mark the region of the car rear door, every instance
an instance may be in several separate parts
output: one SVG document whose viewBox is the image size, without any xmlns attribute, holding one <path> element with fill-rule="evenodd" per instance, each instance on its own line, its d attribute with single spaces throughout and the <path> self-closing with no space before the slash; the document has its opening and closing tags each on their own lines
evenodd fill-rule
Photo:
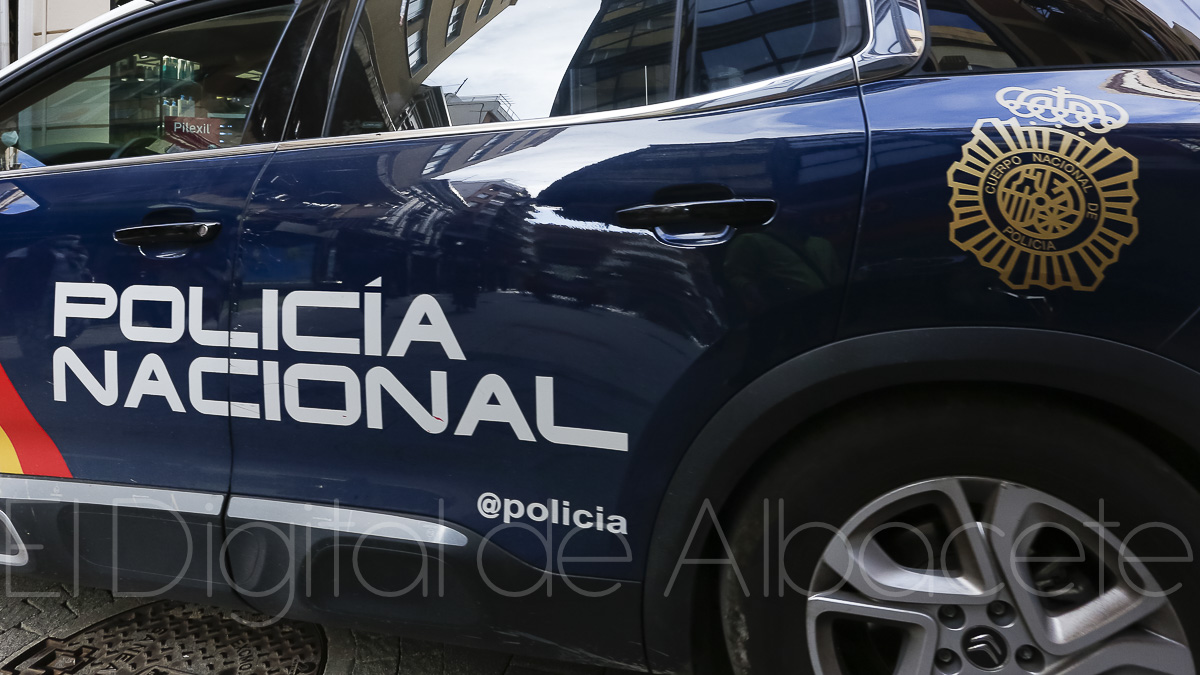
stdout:
<svg viewBox="0 0 1200 675">
<path fill-rule="evenodd" d="M 1200 95 L 1200 21 L 1187 3 L 1108 0 L 1103 2 L 928 0 L 929 42 L 924 60 L 904 78 L 864 85 L 864 102 L 872 135 L 872 160 L 863 226 L 844 327 L 845 335 L 941 325 L 947 322 L 1046 328 L 1099 336 L 1149 349 L 1160 347 L 1196 310 L 1200 277 L 1189 252 L 1200 246 L 1200 233 L 1189 224 L 1190 192 L 1197 178 L 1196 110 Z M 1197 364 L 1194 329 L 1174 354 Z"/>
<path fill-rule="evenodd" d="M 27 554 L 6 560 L 40 573 L 126 590 L 168 590 L 212 595 L 225 585 L 211 574 L 219 557 L 219 538 L 214 538 L 230 476 L 228 345 L 240 335 L 229 331 L 230 286 L 241 212 L 274 147 L 264 120 L 291 103 L 277 96 L 295 85 L 263 83 L 272 67 L 302 54 L 308 31 L 295 3 L 268 3 L 196 3 L 164 11 L 137 4 L 91 35 L 67 38 L 64 47 L 9 76 L 0 87 L 5 150 L 0 180 L 0 445 L 0 489 L 4 512 L 14 524 L 9 543 Z"/>
<path fill-rule="evenodd" d="M 312 110 L 299 109 L 298 139 L 284 143 L 257 186 L 247 214 L 234 325 L 262 336 L 259 346 L 234 348 L 234 471 L 229 512 L 231 571 L 265 612 L 425 626 L 446 639 L 509 641 L 562 655 L 566 642 L 627 664 L 641 660 L 637 584 L 619 583 L 588 605 L 571 604 L 583 595 L 545 588 L 546 574 L 638 580 L 660 494 L 691 437 L 728 394 L 781 360 L 832 337 L 857 220 L 865 160 L 865 129 L 850 59 L 860 35 L 837 3 L 768 1 L 679 3 L 647 0 L 479 2 L 369 0 L 350 9 L 333 99 L 317 133 Z M 435 549 L 443 586 L 422 576 Z M 604 635 L 586 629 L 599 615 L 612 618 Z"/>
</svg>

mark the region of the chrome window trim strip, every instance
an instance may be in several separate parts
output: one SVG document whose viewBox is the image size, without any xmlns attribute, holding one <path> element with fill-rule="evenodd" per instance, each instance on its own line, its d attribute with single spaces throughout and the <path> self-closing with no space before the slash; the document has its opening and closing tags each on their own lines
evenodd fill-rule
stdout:
<svg viewBox="0 0 1200 675">
<path fill-rule="evenodd" d="M 261 154 L 270 155 L 278 149 L 278 143 L 260 143 L 233 147 L 165 154 L 142 157 L 132 157 L 84 162 L 72 164 L 23 168 L 0 173 L 0 179 L 10 179 L 49 174 L 61 174 L 105 169 L 126 166 L 169 163 L 183 161 L 211 159 Z"/>
<path fill-rule="evenodd" d="M 462 547 L 467 545 L 469 539 L 462 532 L 442 524 L 403 516 L 348 508 L 260 498 L 234 496 L 229 499 L 228 518 L 273 524 L 281 524 L 416 543 Z"/>
<path fill-rule="evenodd" d="M 652 119 L 689 114 L 701 114 L 736 106 L 769 102 L 801 94 L 813 93 L 897 76 L 911 69 L 921 58 L 927 40 L 921 0 L 866 0 L 864 17 L 865 46 L 853 55 L 822 66 L 738 87 L 679 100 L 623 110 L 487 124 L 316 138 L 147 157 L 127 158 L 0 172 L 0 179 L 91 170 L 132 165 L 328 147 L 368 144 L 386 141 L 433 138 L 481 133 L 499 133 L 583 125 L 616 121 Z M 153 5 L 145 0 L 134 0 L 125 6 L 137 5 L 140 10 Z M 74 39 L 96 27 L 81 29 Z M 1 79 L 18 63 L 0 74 Z"/>
<path fill-rule="evenodd" d="M 107 484 L 89 483 L 77 481 L 9 476 L 0 476 L 0 500 L 11 500 L 50 503 L 70 503 L 100 506 L 114 506 L 219 517 L 224 503 L 224 495 L 190 491 Z"/>
</svg>

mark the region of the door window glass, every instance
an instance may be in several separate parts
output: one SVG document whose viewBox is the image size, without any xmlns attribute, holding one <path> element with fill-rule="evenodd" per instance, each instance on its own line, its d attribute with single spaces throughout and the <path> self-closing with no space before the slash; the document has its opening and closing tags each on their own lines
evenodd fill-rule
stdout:
<svg viewBox="0 0 1200 675">
<path fill-rule="evenodd" d="M 705 0 L 683 3 L 676 0 L 519 0 L 398 0 L 366 0 L 350 46 L 328 131 L 335 135 L 488 123 L 631 108 L 760 80 L 833 61 L 848 43 L 836 0 Z M 676 45 L 676 36 L 687 35 L 687 47 Z M 418 1 L 422 10 L 416 17 L 410 11 Z"/>
<path fill-rule="evenodd" d="M 698 0 L 695 25 L 694 54 L 691 65 L 692 80 L 689 84 L 691 93 L 714 91 L 754 82 L 829 63 L 846 54 L 858 43 L 848 35 L 841 14 L 841 0 Z"/>
<path fill-rule="evenodd" d="M 265 69 L 294 7 L 289 5 L 205 20 L 138 38 L 57 74 L 0 109 L 7 146 L 16 134 L 17 164 L 27 167 L 230 147 L 241 143 L 245 122 Z"/>
<path fill-rule="evenodd" d="M 578 50 L 566 69 L 551 114 L 564 115 L 626 108 L 670 100 L 672 48 L 676 21 L 676 3 L 672 0 L 617 0 L 602 3 L 582 38 Z"/>
<path fill-rule="evenodd" d="M 1052 68 L 1109 64 L 1129 65 L 1200 60 L 1200 17 L 1182 0 L 929 0 L 929 50 L 920 70 L 925 73 L 969 72 L 1021 68 Z"/>
</svg>

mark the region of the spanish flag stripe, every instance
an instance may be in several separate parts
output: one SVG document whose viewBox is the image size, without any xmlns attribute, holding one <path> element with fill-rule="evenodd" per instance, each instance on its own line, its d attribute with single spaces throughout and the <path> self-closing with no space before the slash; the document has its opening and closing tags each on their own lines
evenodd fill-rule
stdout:
<svg viewBox="0 0 1200 675">
<path fill-rule="evenodd" d="M 24 473 L 29 475 L 70 478 L 71 474 L 59 450 L 53 441 L 38 423 L 22 400 L 1 365 L 0 367 L 0 426 L 15 450 Z"/>
<path fill-rule="evenodd" d="M 0 473 L 7 474 L 22 474 L 24 473 L 14 447 L 11 441 L 1 428 L 0 430 Z"/>
</svg>

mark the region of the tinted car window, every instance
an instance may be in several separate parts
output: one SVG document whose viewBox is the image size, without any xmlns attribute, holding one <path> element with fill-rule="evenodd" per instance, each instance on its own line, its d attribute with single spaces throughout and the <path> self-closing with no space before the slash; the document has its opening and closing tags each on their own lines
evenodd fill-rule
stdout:
<svg viewBox="0 0 1200 675">
<path fill-rule="evenodd" d="M 595 15 L 564 74 L 551 115 L 564 115 L 626 108 L 669 100 L 671 96 L 671 61 L 676 19 L 676 3 L 672 0 L 615 0 L 607 2 L 593 3 Z M 553 78 L 553 73 L 546 73 L 548 78 Z"/>
<path fill-rule="evenodd" d="M 1200 18 L 1186 3 L 1175 0 L 995 0 L 928 0 L 929 50 L 921 68 L 923 72 L 959 72 L 1022 68 L 1048 68 L 1110 64 L 1129 65 L 1200 60 Z"/>
<path fill-rule="evenodd" d="M 843 55 L 856 44 L 849 44 L 838 0 L 699 0 L 697 6 L 691 88 L 689 93 L 702 93 L 741 85 L 828 63 Z"/>
<path fill-rule="evenodd" d="M 365 0 L 348 54 L 329 127 L 331 135 L 488 123 L 630 108 L 747 83 L 830 62 L 845 51 L 846 38 L 836 0 L 706 0 L 684 3 L 668 0 L 503 0 Z"/>
<path fill-rule="evenodd" d="M 294 8 L 291 4 L 196 22 L 135 39 L 59 73 L 0 109 L 7 145 L 15 131 L 20 164 L 27 167 L 228 147 L 240 145 L 247 115 L 276 44 Z"/>
</svg>

